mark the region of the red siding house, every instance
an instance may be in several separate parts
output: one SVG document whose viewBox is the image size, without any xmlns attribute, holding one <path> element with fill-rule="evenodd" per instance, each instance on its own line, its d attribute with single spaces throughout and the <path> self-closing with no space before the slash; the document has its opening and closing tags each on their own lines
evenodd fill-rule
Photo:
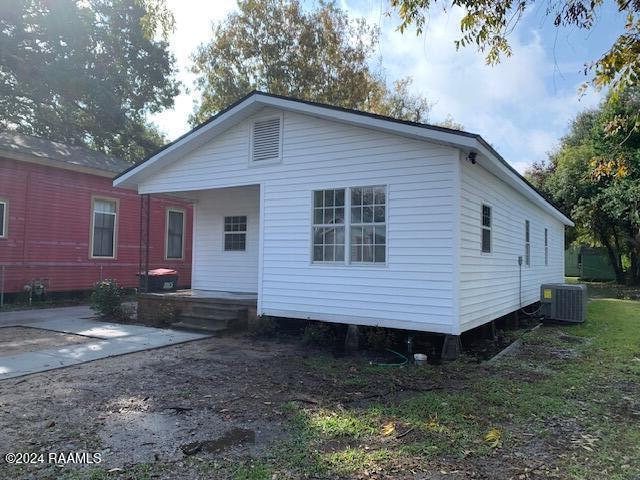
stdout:
<svg viewBox="0 0 640 480">
<path fill-rule="evenodd" d="M 135 190 L 113 187 L 111 179 L 131 165 L 122 160 L 79 147 L 74 147 L 34 137 L 4 131 L 0 136 L 0 289 L 7 293 L 23 292 L 25 285 L 40 281 L 48 292 L 88 290 L 100 279 L 113 278 L 128 287 L 135 287 L 140 264 L 141 220 L 141 200 Z M 189 286 L 191 279 L 191 252 L 192 208 L 190 202 L 169 196 L 155 196 L 150 200 L 149 268 L 170 268 L 178 271 L 180 287 Z"/>
</svg>

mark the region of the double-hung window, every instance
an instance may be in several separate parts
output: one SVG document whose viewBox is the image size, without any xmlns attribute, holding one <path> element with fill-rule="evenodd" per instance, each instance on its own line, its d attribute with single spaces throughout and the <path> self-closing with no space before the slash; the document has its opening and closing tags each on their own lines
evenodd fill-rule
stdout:
<svg viewBox="0 0 640 480">
<path fill-rule="evenodd" d="M 185 214 L 183 210 L 173 209 L 168 209 L 166 221 L 167 227 L 166 250 L 166 259 L 182 259 L 184 255 L 184 222 Z"/>
<path fill-rule="evenodd" d="M 313 191 L 313 199 L 312 256 L 313 262 L 345 262 L 357 264 L 386 262 L 386 190 L 384 186 L 365 186 L 348 188 Z M 347 236 L 346 222 L 349 228 Z"/>
<path fill-rule="evenodd" d="M 481 251 L 484 253 L 491 253 L 492 247 L 491 243 L 492 243 L 491 233 L 492 227 L 492 209 L 490 206 L 483 204 L 482 207 L 482 214 L 481 237 Z"/>
<path fill-rule="evenodd" d="M 531 262 L 531 254 L 530 231 L 530 221 L 526 219 L 525 224 L 525 264 L 526 266 L 530 266 Z"/>
<path fill-rule="evenodd" d="M 378 186 L 374 187 L 357 187 L 351 189 L 351 201 L 350 260 L 354 263 L 385 263 L 386 259 L 386 196 L 385 187 Z"/>
<path fill-rule="evenodd" d="M 314 191 L 313 230 L 313 262 L 343 262 L 345 257 L 345 189 L 332 189 L 328 190 Z"/>
<path fill-rule="evenodd" d="M 96 198 L 93 200 L 92 217 L 92 230 L 91 249 L 92 257 L 115 258 L 116 244 L 117 204 L 117 200 L 109 199 Z"/>
<path fill-rule="evenodd" d="M 6 238 L 7 236 L 8 215 L 7 208 L 7 201 L 0 199 L 0 238 Z"/>
<path fill-rule="evenodd" d="M 544 230 L 544 254 L 545 266 L 548 266 L 549 256 L 548 234 L 548 230 L 546 227 Z"/>
<path fill-rule="evenodd" d="M 246 251 L 247 220 L 247 216 L 226 216 L 224 219 L 224 251 Z"/>
</svg>

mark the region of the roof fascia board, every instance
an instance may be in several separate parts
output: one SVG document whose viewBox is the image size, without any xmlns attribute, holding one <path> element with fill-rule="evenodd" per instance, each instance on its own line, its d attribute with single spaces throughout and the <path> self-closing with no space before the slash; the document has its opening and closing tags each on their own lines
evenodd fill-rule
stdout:
<svg viewBox="0 0 640 480">
<path fill-rule="evenodd" d="M 9 151 L 0 149 L 0 157 L 11 159 L 17 161 L 36 164 L 54 168 L 67 170 L 109 178 L 113 178 L 118 174 L 114 172 L 77 165 L 59 160 L 54 160 L 47 157 L 42 157 Z"/>
</svg>

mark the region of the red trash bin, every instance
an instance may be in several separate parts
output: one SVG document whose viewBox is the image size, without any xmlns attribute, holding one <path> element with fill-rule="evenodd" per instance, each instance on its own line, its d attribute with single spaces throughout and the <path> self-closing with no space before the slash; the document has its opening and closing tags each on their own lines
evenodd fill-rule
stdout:
<svg viewBox="0 0 640 480">
<path fill-rule="evenodd" d="M 178 274 L 177 270 L 162 268 L 149 270 L 146 275 L 142 272 L 138 274 L 141 289 L 144 289 L 145 283 L 145 279 L 148 278 L 148 291 L 165 291 L 174 290 L 177 288 L 178 278 Z"/>
</svg>

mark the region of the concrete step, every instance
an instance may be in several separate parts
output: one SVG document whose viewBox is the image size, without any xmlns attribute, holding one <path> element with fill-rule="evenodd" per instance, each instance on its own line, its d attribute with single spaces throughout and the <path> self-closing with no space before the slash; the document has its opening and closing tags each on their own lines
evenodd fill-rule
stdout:
<svg viewBox="0 0 640 480">
<path fill-rule="evenodd" d="M 191 322 L 187 321 L 181 321 L 174 323 L 170 326 L 173 328 L 192 331 L 215 332 L 221 332 L 227 330 L 226 324 L 220 324 L 212 322 L 206 325 L 199 324 L 195 324 Z"/>
<path fill-rule="evenodd" d="M 191 315 L 206 316 L 214 317 L 231 315 L 238 316 L 246 315 L 247 309 L 246 307 L 238 306 L 218 305 L 210 304 L 193 305 L 188 308 L 184 308 L 185 312 Z"/>
<path fill-rule="evenodd" d="M 241 315 L 242 312 L 218 311 L 212 311 L 208 312 L 183 312 L 178 315 L 178 319 L 201 319 L 207 321 L 234 321 L 242 318 L 246 318 Z"/>
</svg>

